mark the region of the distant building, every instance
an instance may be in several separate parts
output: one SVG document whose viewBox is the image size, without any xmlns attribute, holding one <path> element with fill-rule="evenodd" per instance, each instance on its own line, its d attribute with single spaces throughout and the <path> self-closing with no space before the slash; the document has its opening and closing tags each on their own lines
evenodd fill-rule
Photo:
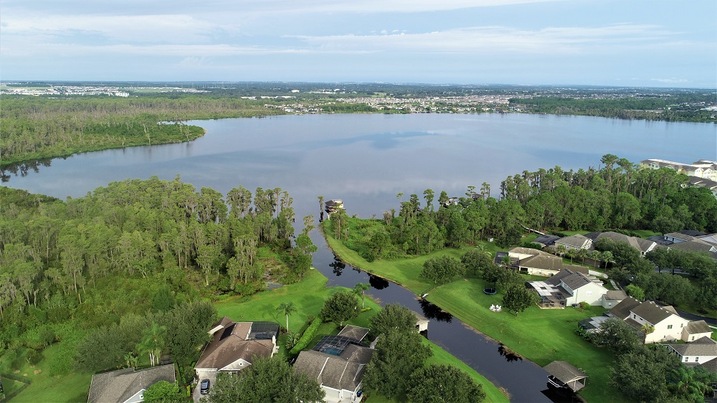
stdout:
<svg viewBox="0 0 717 403">
<path fill-rule="evenodd" d="M 677 162 L 659 159 L 649 159 L 641 161 L 640 165 L 644 167 L 655 169 L 664 168 L 669 168 L 689 176 L 707 179 L 714 181 L 717 181 L 717 161 L 713 161 L 701 159 L 691 164 Z"/>
</svg>

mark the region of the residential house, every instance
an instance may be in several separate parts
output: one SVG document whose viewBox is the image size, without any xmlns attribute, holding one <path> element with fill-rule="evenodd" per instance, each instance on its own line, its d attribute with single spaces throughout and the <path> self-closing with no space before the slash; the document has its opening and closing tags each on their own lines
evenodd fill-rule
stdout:
<svg viewBox="0 0 717 403">
<path fill-rule="evenodd" d="M 601 282 L 582 273 L 564 269 L 557 274 L 543 281 L 535 281 L 527 283 L 538 293 L 541 299 L 540 307 L 545 308 L 564 308 L 565 306 L 578 304 L 583 302 L 593 305 L 601 305 L 603 296 L 608 290 L 603 286 Z"/>
<path fill-rule="evenodd" d="M 567 250 L 573 249 L 578 250 L 583 249 L 588 250 L 592 248 L 593 240 L 583 235 L 577 234 L 572 236 L 564 237 L 559 239 L 554 242 L 556 249 L 560 246 L 563 246 Z"/>
<path fill-rule="evenodd" d="M 372 348 L 361 345 L 361 341 L 368 333 L 369 329 L 348 325 L 336 336 L 325 336 L 312 350 L 300 352 L 294 365 L 294 370 L 307 375 L 318 382 L 325 393 L 325 402 L 360 402 L 363 396 L 362 389 L 362 379 L 367 365 L 370 361 L 374 351 Z"/>
<path fill-rule="evenodd" d="M 510 261 L 510 267 L 517 269 L 522 273 L 543 276 L 549 276 L 554 275 L 564 268 L 562 258 L 536 249 L 520 247 L 512 248 L 508 253 Z"/>
<path fill-rule="evenodd" d="M 208 332 L 212 335 L 212 339 L 204 349 L 194 368 L 199 379 L 207 379 L 214 380 L 218 372 L 236 372 L 248 367 L 258 358 L 266 358 L 271 357 L 279 351 L 276 342 L 279 331 L 279 325 L 271 322 L 234 322 L 226 316 Z"/>
<path fill-rule="evenodd" d="M 646 344 L 674 340 L 678 340 L 682 338 L 683 329 L 688 325 L 690 321 L 679 316 L 672 306 L 661 306 L 651 301 L 640 302 L 631 297 L 628 297 L 610 310 L 610 315 L 623 320 L 630 325 L 637 329 L 641 330 L 645 335 L 644 343 Z"/>
<path fill-rule="evenodd" d="M 679 356 L 682 363 L 691 366 L 704 366 L 707 370 L 712 370 L 717 362 L 717 342 L 706 335 L 690 343 L 678 343 L 665 344 L 666 347 L 673 353 Z"/>
<path fill-rule="evenodd" d="M 636 237 L 629 236 L 615 232 L 610 231 L 606 232 L 585 234 L 586 236 L 592 239 L 596 242 L 602 239 L 609 239 L 615 242 L 621 242 L 626 243 L 633 248 L 640 252 L 641 256 L 644 256 L 657 247 L 657 243 L 653 241 Z"/>
<path fill-rule="evenodd" d="M 608 290 L 603 296 L 601 301 L 601 305 L 606 309 L 610 309 L 614 307 L 627 297 L 627 295 L 624 291 L 620 290 Z"/>
<path fill-rule="evenodd" d="M 108 402 L 131 403 L 144 402 L 143 393 L 152 385 L 160 381 L 166 381 L 172 383 L 176 383 L 174 364 L 167 364 L 140 370 L 136 370 L 129 368 L 93 375 L 90 386 L 88 397 L 88 403 L 103 403 Z"/>
<path fill-rule="evenodd" d="M 690 323 L 682 329 L 681 339 L 686 342 L 692 342 L 699 339 L 703 337 L 711 337 L 712 330 L 707 323 L 703 320 L 701 320 L 688 322 Z"/>
<path fill-rule="evenodd" d="M 640 165 L 646 167 L 654 169 L 663 168 L 670 168 L 689 176 L 708 179 L 715 181 L 717 181 L 717 162 L 703 159 L 693 162 L 695 163 L 690 164 L 658 159 L 649 159 L 641 161 Z"/>
</svg>

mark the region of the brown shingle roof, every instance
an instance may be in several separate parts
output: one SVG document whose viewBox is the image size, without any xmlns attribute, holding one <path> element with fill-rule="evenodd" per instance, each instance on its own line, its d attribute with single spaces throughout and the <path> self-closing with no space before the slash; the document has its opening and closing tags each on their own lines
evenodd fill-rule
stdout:
<svg viewBox="0 0 717 403">
<path fill-rule="evenodd" d="M 268 339 L 249 339 L 252 327 L 252 322 L 238 322 L 224 328 L 214 333 L 213 338 L 202 353 L 195 367 L 198 368 L 219 369 L 223 368 L 240 359 L 242 359 L 251 363 L 256 357 L 269 357 L 273 354 L 274 343 Z"/>
<path fill-rule="evenodd" d="M 88 402 L 92 403 L 117 402 L 122 402 L 130 398 L 142 389 L 146 389 L 155 383 L 163 380 L 172 383 L 176 382 L 174 364 L 166 364 L 168 365 L 157 366 L 137 371 L 130 368 L 93 375 L 91 382 L 88 398 Z"/>
</svg>

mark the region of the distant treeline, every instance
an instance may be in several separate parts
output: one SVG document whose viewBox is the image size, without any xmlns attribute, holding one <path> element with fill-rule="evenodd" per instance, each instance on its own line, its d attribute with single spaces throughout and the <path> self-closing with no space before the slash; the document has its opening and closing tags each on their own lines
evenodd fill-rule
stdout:
<svg viewBox="0 0 717 403">
<path fill-rule="evenodd" d="M 579 115 L 626 119 L 634 119 L 668 121 L 683 121 L 716 123 L 715 111 L 705 109 L 714 103 L 715 93 L 711 94 L 687 94 L 659 97 L 609 97 L 578 99 L 570 97 L 539 96 L 523 98 L 510 98 L 510 105 L 514 108 L 520 108 L 522 112 L 565 115 Z"/>
<path fill-rule="evenodd" d="M 0 112 L 0 169 L 19 162 L 71 155 L 75 153 L 133 146 L 181 142 L 195 139 L 204 133 L 201 128 L 184 124 L 185 120 L 259 116 L 281 113 L 277 110 L 264 107 L 264 102 L 227 97 L 188 95 L 146 96 L 127 98 L 103 97 L 65 97 L 61 98 L 43 97 L 3 96 Z"/>
</svg>

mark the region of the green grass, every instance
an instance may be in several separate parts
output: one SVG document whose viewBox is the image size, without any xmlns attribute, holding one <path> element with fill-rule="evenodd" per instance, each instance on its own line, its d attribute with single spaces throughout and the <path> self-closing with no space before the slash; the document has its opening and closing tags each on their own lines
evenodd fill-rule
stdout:
<svg viewBox="0 0 717 403">
<path fill-rule="evenodd" d="M 43 351 L 44 360 L 35 366 L 26 365 L 17 374 L 30 378 L 31 382 L 30 386 L 14 398 L 11 402 L 26 402 L 30 403 L 41 402 L 86 402 L 92 374 L 74 371 L 68 374 L 58 375 L 51 375 L 53 362 L 64 359 L 60 357 L 64 353 L 64 347 L 61 342 L 49 347 Z"/>
<path fill-rule="evenodd" d="M 517 353 L 541 366 L 545 365 L 554 360 L 565 360 L 582 369 L 588 374 L 587 387 L 579 393 L 588 400 L 597 402 L 608 401 L 613 402 L 624 401 L 623 397 L 610 386 L 610 369 L 613 359 L 611 354 L 590 344 L 575 334 L 578 320 L 601 314 L 605 311 L 599 307 L 584 311 L 572 308 L 560 310 L 542 310 L 536 307 L 531 307 L 517 316 L 505 312 L 495 313 L 489 310 L 490 305 L 501 301 L 502 295 L 487 296 L 482 291 L 485 285 L 481 280 L 461 280 L 436 288 L 419 278 L 423 262 L 428 259 L 443 254 L 459 257 L 465 250 L 446 250 L 430 255 L 402 260 L 368 262 L 330 236 L 326 236 L 329 246 L 347 263 L 401 284 L 416 294 L 420 294 L 430 289 L 428 300 L 462 320 L 466 324 L 490 337 L 503 343 Z"/>
</svg>

